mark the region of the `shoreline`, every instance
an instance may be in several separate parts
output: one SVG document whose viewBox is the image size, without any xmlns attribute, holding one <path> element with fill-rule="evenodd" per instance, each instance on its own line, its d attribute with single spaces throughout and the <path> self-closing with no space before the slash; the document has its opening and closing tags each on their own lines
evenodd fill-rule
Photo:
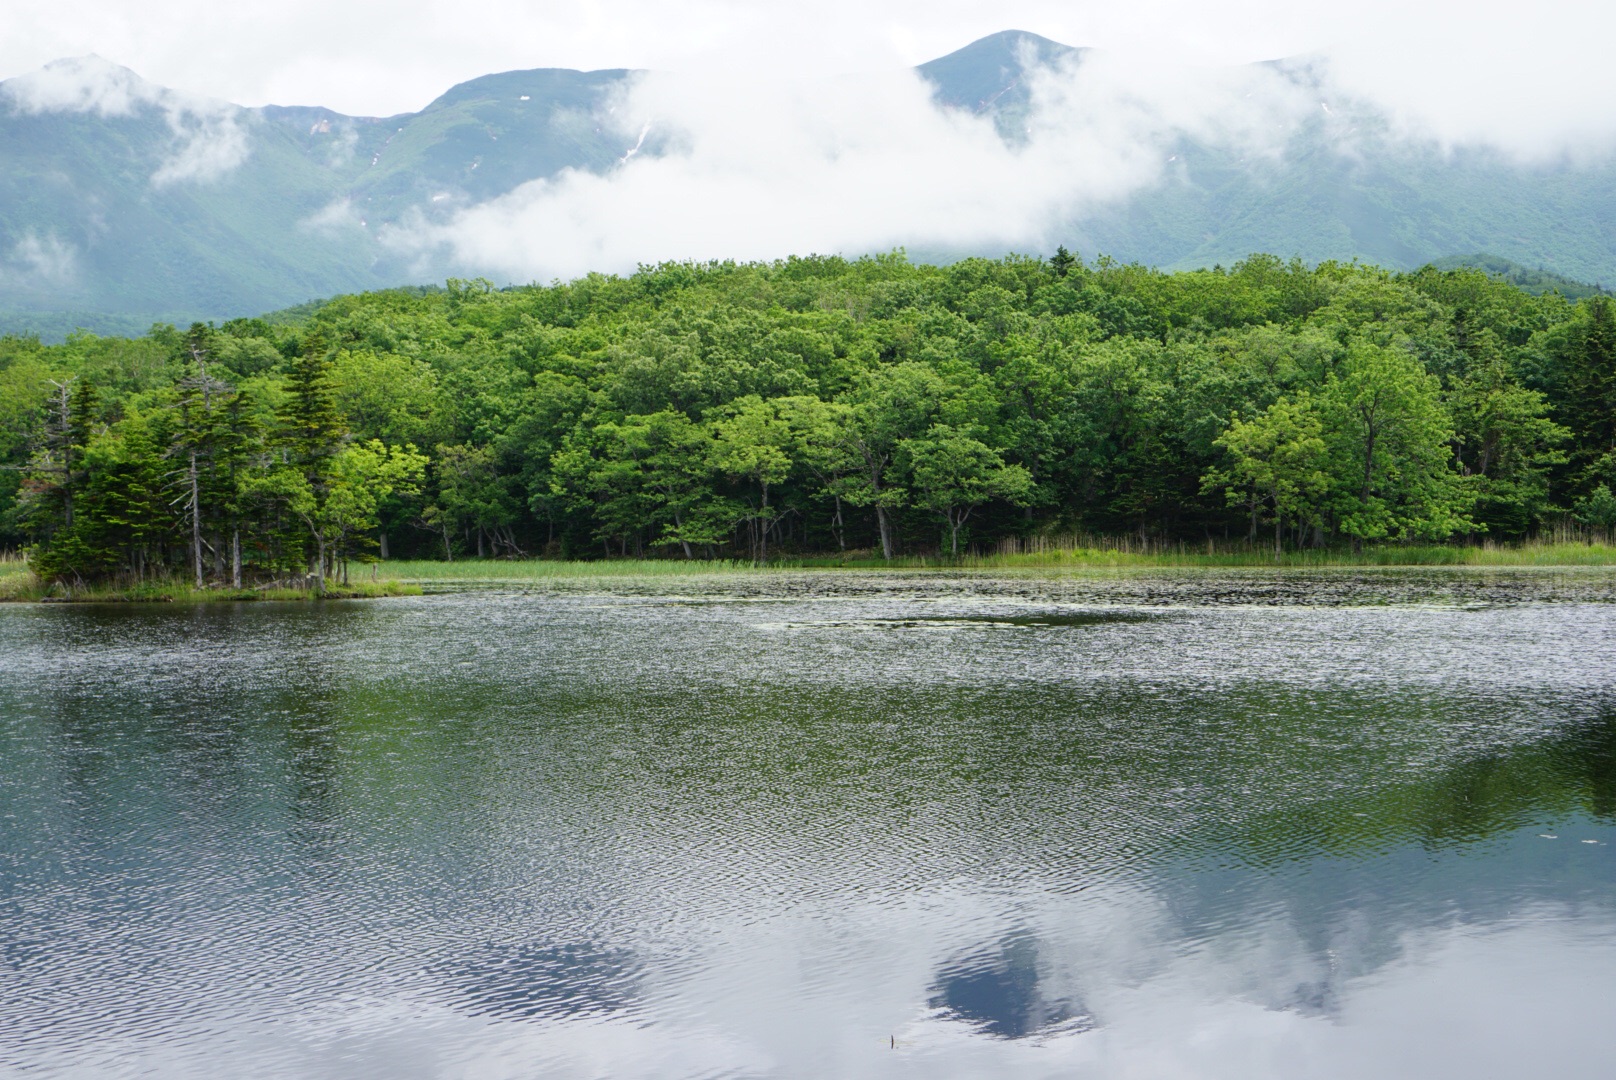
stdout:
<svg viewBox="0 0 1616 1080">
<path fill-rule="evenodd" d="M 329 586 L 323 590 L 285 587 L 202 588 L 182 583 L 145 584 L 132 587 L 94 586 L 66 589 L 58 585 L 44 586 L 29 571 L 0 577 L 0 603 L 69 604 L 203 604 L 277 601 L 284 602 L 311 602 L 325 600 L 376 599 L 422 595 L 422 588 L 417 584 L 396 580 L 384 580 Z M 13 583 L 13 578 L 25 579 Z"/>
<path fill-rule="evenodd" d="M 596 578 L 673 578 L 814 571 L 948 573 L 1216 570 L 1285 571 L 1476 570 L 1616 570 L 1616 544 L 1543 543 L 1504 547 L 1438 545 L 1373 548 L 1358 552 L 1305 549 L 1275 554 L 1253 550 L 1198 552 L 1185 547 L 1131 551 L 1126 546 L 1062 548 L 1036 552 L 948 557 L 908 556 L 885 560 L 868 553 L 851 553 L 846 557 L 815 556 L 782 558 L 763 563 L 731 559 L 707 560 L 614 558 L 589 560 L 532 559 L 396 560 L 373 564 L 376 577 L 324 589 L 267 586 L 198 588 L 183 582 L 148 583 L 134 586 L 96 585 L 68 589 L 59 584 L 43 585 L 21 562 L 0 563 L 0 603 L 225 603 L 370 599 L 422 595 L 423 587 Z"/>
<path fill-rule="evenodd" d="M 1230 551 L 1207 553 L 1187 549 L 1136 551 L 1101 548 L 1060 549 L 1024 554 L 950 557 L 908 556 L 885 560 L 875 556 L 780 558 L 764 563 L 734 560 L 637 559 L 633 558 L 584 560 L 532 559 L 395 560 L 377 565 L 381 580 L 433 583 L 498 580 L 523 581 L 581 577 L 668 577 L 742 573 L 805 571 L 1005 571 L 1155 569 L 1368 570 L 1408 568 L 1543 569 L 1616 568 L 1616 545 L 1546 544 L 1506 548 L 1440 546 L 1370 549 L 1360 553 L 1308 550 L 1284 552 L 1277 559 L 1272 552 Z"/>
</svg>

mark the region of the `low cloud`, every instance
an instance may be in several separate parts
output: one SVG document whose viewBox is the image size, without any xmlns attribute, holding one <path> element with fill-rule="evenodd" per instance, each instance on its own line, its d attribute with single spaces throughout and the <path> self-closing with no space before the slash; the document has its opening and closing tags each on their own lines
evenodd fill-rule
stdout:
<svg viewBox="0 0 1616 1080">
<path fill-rule="evenodd" d="M 246 160 L 250 153 L 248 133 L 233 110 L 226 108 L 212 111 L 170 110 L 166 116 L 176 138 L 176 148 L 152 175 L 152 183 L 159 187 L 182 181 L 206 182 L 220 178 L 232 172 Z"/>
<path fill-rule="evenodd" d="M 170 150 L 150 176 L 157 188 L 181 181 L 206 182 L 225 176 L 243 163 L 251 152 L 243 111 L 229 104 L 153 85 L 126 68 L 93 55 L 56 61 L 37 71 L 0 84 L 0 99 L 6 100 L 13 110 L 27 114 L 92 113 L 103 118 L 131 117 L 147 109 L 160 109 L 174 140 Z"/>
<path fill-rule="evenodd" d="M 349 198 L 340 198 L 331 202 L 299 223 L 300 228 L 309 232 L 331 235 L 364 228 L 366 223 L 359 210 Z"/>
<path fill-rule="evenodd" d="M 25 291 L 63 288 L 72 285 L 78 277 L 78 252 L 75 246 L 62 240 L 53 233 L 41 234 L 29 232 L 11 246 L 0 260 L 0 285 Z"/>
<path fill-rule="evenodd" d="M 0 90 L 16 109 L 25 113 L 94 113 L 103 117 L 128 116 L 144 106 L 158 103 L 164 91 L 140 78 L 135 72 L 93 55 L 55 61 L 34 72 L 5 81 Z"/>
<path fill-rule="evenodd" d="M 1163 179 L 1175 146 L 1186 138 L 1216 141 L 1255 155 L 1277 155 L 1297 123 L 1318 105 L 1273 68 L 1160 68 L 1130 57 L 1090 54 L 1081 64 L 1035 71 L 1025 140 L 1003 140 L 991 118 L 938 107 L 931 86 L 910 70 L 863 76 L 748 79 L 651 74 L 635 80 L 603 119 L 621 142 L 625 161 L 605 175 L 576 171 L 523 185 L 503 197 L 463 210 L 444 224 L 420 218 L 384 233 L 383 241 L 424 266 L 450 266 L 521 280 L 574 276 L 592 269 L 623 270 L 662 259 L 771 258 L 788 252 L 857 253 L 900 246 L 935 249 L 1043 246 L 1056 223 L 1112 203 Z M 661 155 L 628 155 L 648 126 L 663 147 Z"/>
</svg>

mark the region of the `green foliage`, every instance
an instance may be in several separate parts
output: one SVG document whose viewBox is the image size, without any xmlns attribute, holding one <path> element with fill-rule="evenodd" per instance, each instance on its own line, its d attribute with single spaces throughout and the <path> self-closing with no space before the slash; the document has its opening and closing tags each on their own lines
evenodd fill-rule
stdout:
<svg viewBox="0 0 1616 1080">
<path fill-rule="evenodd" d="M 1616 529 L 1616 496 L 1606 484 L 1600 484 L 1587 496 L 1577 501 L 1575 509 L 1575 517 L 1581 523 L 1590 527 L 1607 530 Z"/>
<path fill-rule="evenodd" d="M 911 499 L 914 505 L 939 513 L 949 529 L 950 553 L 958 556 L 960 532 L 975 510 L 998 499 L 1020 507 L 1030 502 L 1033 485 L 1031 474 L 1024 466 L 1004 463 L 1001 453 L 975 438 L 946 424 L 936 424 L 921 438 L 904 440 L 900 445 L 901 459 L 911 477 Z"/>
<path fill-rule="evenodd" d="M 1527 537 L 1569 521 L 1598 528 L 1616 457 L 1616 312 L 1605 297 L 1533 296 L 1474 269 L 1393 275 L 1372 267 L 1253 258 L 1225 270 L 1171 274 L 1099 260 L 973 259 L 939 268 L 894 257 L 802 258 L 771 264 L 673 264 L 551 286 L 499 291 L 479 281 L 332 298 L 288 325 L 260 319 L 152 330 L 140 339 L 0 340 L 0 548 L 32 543 L 34 565 L 47 582 L 185 576 L 195 584 L 311 578 L 320 585 L 378 551 L 401 556 L 672 555 L 685 559 L 955 556 L 1067 532 L 1134 537 L 1139 543 L 1250 543 L 1264 525 L 1283 554 L 1355 543 Z"/>
<path fill-rule="evenodd" d="M 1334 498 L 1332 505 L 1340 531 L 1355 541 L 1389 539 L 1440 539 L 1473 525 L 1464 510 L 1472 500 L 1462 479 L 1451 467 L 1452 422 L 1439 397 L 1438 379 L 1424 371 L 1408 353 L 1374 344 L 1351 347 L 1338 373 L 1332 373 L 1321 399 Z"/>
<path fill-rule="evenodd" d="M 1276 553 L 1281 547 L 1284 521 L 1311 526 L 1317 524 L 1333 481 L 1320 411 L 1304 392 L 1296 402 L 1280 399 L 1251 421 L 1236 419 L 1216 442 L 1231 458 L 1228 467 L 1209 472 L 1203 482 L 1205 488 L 1225 487 L 1231 506 L 1244 501 L 1252 508 L 1255 522 L 1255 496 L 1265 498 L 1273 519 Z"/>
<path fill-rule="evenodd" d="M 385 242 L 390 228 L 418 217 L 430 222 L 567 170 L 602 172 L 618 167 L 628 146 L 615 125 L 598 121 L 631 72 L 542 69 L 484 76 L 455 86 L 421 110 L 380 121 L 314 108 L 223 109 L 214 118 L 240 138 L 244 159 L 216 176 L 158 180 L 175 162 L 175 132 L 162 107 L 35 116 L 24 110 L 0 110 L 0 237 L 55 245 L 61 266 L 52 274 L 9 273 L 0 292 L 0 330 L 59 341 L 81 328 L 102 336 L 133 335 L 156 319 L 177 324 L 280 307 L 264 321 L 278 327 L 304 324 L 325 306 L 321 298 L 420 278 L 421 250 L 404 253 Z M 1548 170 L 1477 150 L 1459 152 L 1387 135 L 1387 117 L 1361 113 L 1331 118 L 1321 113 L 1289 130 L 1283 155 L 1248 155 L 1236 143 L 1183 140 L 1173 147 L 1163 180 L 1062 226 L 1063 246 L 1182 269 L 1228 266 L 1252 250 L 1284 251 L 1311 262 L 1360 259 L 1409 270 L 1435 257 L 1438 272 L 1473 265 L 1527 291 L 1582 299 L 1616 278 L 1609 231 L 1587 225 L 1606 219 L 1614 167 L 1596 156 Z M 940 106 L 988 116 L 1011 146 L 1028 139 L 1034 65 L 1086 63 L 1084 51 L 1012 30 L 989 36 L 917 68 Z M 1216 330 L 1250 319 L 1294 319 L 1319 283 L 1274 259 L 1242 270 L 1254 288 L 1194 314 Z M 1044 298 L 1054 313 L 1088 312 L 1114 334 L 1185 325 L 1161 297 L 1100 289 L 1055 290 Z M 561 326 L 617 286 L 605 282 L 592 298 L 552 298 L 540 321 Z M 911 283 L 886 281 L 884 290 L 860 295 L 884 314 L 906 302 Z M 790 259 L 807 293 L 828 263 Z M 662 271 L 653 286 L 672 299 L 692 278 Z M 1061 279 L 1082 267 L 1057 253 L 1049 268 Z M 654 126 L 637 154 L 655 156 L 663 138 Z M 926 261 L 949 261 L 978 251 L 924 252 Z M 221 348 L 220 359 L 237 377 L 252 375 Z M 1019 270 L 995 283 L 1014 295 Z M 1498 253 L 1442 259 L 1464 249 Z M 1200 270 L 1208 282 L 1230 271 Z"/>
</svg>

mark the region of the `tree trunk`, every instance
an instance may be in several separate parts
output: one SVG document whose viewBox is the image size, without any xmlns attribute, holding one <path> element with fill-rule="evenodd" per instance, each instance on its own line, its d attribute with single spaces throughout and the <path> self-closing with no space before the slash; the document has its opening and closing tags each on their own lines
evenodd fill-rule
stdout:
<svg viewBox="0 0 1616 1080">
<path fill-rule="evenodd" d="M 190 469 L 192 532 L 192 538 L 195 587 L 201 589 L 204 583 L 203 575 L 202 548 L 200 521 L 199 485 L 196 461 L 196 454 L 193 450 L 190 455 Z"/>
<path fill-rule="evenodd" d="M 238 589 L 242 588 L 242 560 L 239 525 L 232 533 L 232 583 L 234 588 Z"/>
<path fill-rule="evenodd" d="M 879 532 L 883 555 L 883 559 L 890 560 L 893 556 L 893 547 L 890 522 L 884 506 L 877 504 L 876 508 Z"/>
<path fill-rule="evenodd" d="M 866 463 L 869 467 L 871 486 L 875 499 L 878 526 L 884 559 L 889 561 L 893 556 L 893 548 L 891 524 L 885 508 L 879 500 L 882 493 L 881 476 L 885 461 L 878 462 L 866 454 Z"/>
<path fill-rule="evenodd" d="M 1371 492 L 1373 452 L 1377 434 L 1371 425 L 1366 442 L 1365 463 L 1361 496 L 1361 505 L 1366 509 Z"/>
<path fill-rule="evenodd" d="M 390 558 L 388 536 L 385 530 L 381 530 L 379 534 L 379 551 L 381 560 L 386 560 Z"/>
<path fill-rule="evenodd" d="M 685 560 L 691 560 L 693 557 L 691 546 L 688 540 L 681 538 L 680 543 Z M 675 510 L 674 516 L 676 528 L 682 532 L 682 514 Z"/>
</svg>

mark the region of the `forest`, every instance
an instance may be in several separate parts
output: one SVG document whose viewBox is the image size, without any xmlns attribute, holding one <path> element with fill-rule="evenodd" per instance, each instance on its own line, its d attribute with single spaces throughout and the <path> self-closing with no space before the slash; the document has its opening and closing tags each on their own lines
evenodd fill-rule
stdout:
<svg viewBox="0 0 1616 1080">
<path fill-rule="evenodd" d="M 1616 311 L 1606 296 L 1535 295 L 1472 268 L 1394 273 L 1361 264 L 1305 265 L 1257 255 L 1232 267 L 1173 273 L 1072 255 L 919 265 L 894 255 L 656 265 L 631 274 L 501 290 L 484 281 L 344 296 L 290 313 L 120 338 L 77 333 L 58 346 L 19 336 L 0 340 L 0 546 L 23 550 L 45 581 L 194 580 L 196 585 L 345 576 L 353 563 L 391 557 L 734 558 L 758 561 L 820 553 L 958 555 L 1053 532 L 1301 548 L 1530 537 L 1552 526 L 1616 527 Z"/>
</svg>

